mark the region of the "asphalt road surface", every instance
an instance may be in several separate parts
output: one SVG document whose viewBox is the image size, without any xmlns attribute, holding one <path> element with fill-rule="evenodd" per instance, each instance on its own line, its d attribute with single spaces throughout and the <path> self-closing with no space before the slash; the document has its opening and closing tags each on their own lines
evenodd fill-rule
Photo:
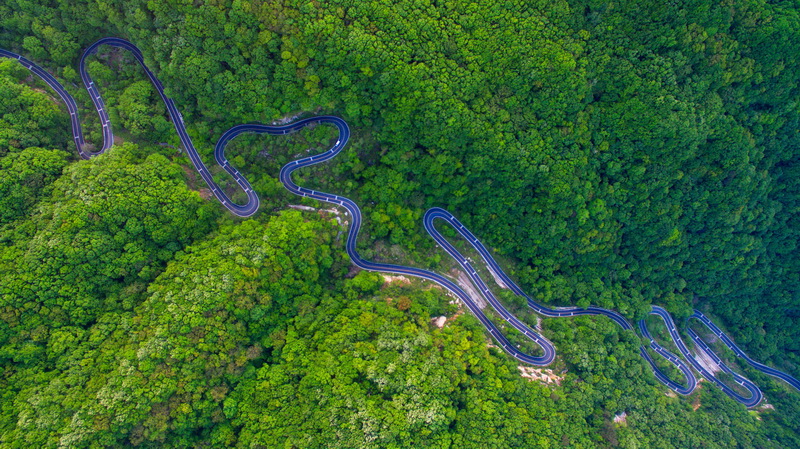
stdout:
<svg viewBox="0 0 800 449">
<path fill-rule="evenodd" d="M 247 196 L 246 204 L 235 204 L 215 182 L 196 150 L 186 130 L 182 117 L 173 100 L 166 96 L 162 84 L 146 65 L 141 51 L 130 42 L 117 38 L 103 38 L 87 48 L 80 59 L 80 75 L 99 116 L 103 132 L 103 146 L 95 154 L 87 151 L 79 120 L 77 105 L 72 97 L 52 75 L 31 61 L 15 53 L 0 49 L 0 57 L 15 59 L 50 86 L 63 100 L 70 115 L 74 142 L 80 155 L 85 159 L 101 154 L 113 146 L 112 124 L 100 93 L 86 70 L 86 59 L 104 45 L 120 48 L 130 52 L 138 62 L 160 95 L 183 146 L 195 168 L 219 201 L 232 213 L 240 217 L 247 217 L 256 213 L 259 207 L 259 198 L 247 180 L 225 157 L 225 146 L 241 133 L 284 135 L 298 131 L 308 126 L 331 125 L 338 129 L 339 135 L 333 147 L 323 153 L 292 161 L 280 170 L 280 180 L 291 193 L 336 205 L 345 209 L 352 219 L 345 250 L 354 264 L 364 270 L 417 277 L 440 285 L 462 301 L 486 328 L 489 333 L 507 353 L 521 362 L 537 366 L 546 366 L 554 360 L 556 352 L 552 343 L 517 318 L 505 308 L 478 274 L 469 259 L 465 257 L 439 233 L 434 224 L 437 219 L 452 227 L 478 252 L 489 270 L 515 294 L 525 299 L 532 310 L 546 317 L 571 317 L 585 315 L 606 316 L 625 330 L 634 331 L 634 327 L 618 312 L 597 307 L 578 308 L 574 307 L 550 308 L 536 302 L 508 277 L 479 240 L 449 212 L 440 208 L 432 208 L 424 215 L 424 227 L 431 237 L 455 260 L 477 288 L 478 292 L 503 320 L 541 348 L 541 355 L 527 354 L 510 342 L 466 292 L 449 278 L 425 269 L 372 262 L 361 258 L 355 245 L 362 222 L 361 211 L 355 202 L 347 198 L 298 186 L 291 179 L 295 170 L 325 162 L 335 157 L 347 144 L 350 134 L 349 127 L 343 119 L 332 116 L 311 117 L 281 126 L 254 124 L 238 125 L 225 132 L 217 142 L 214 154 L 216 162 L 233 177 Z M 659 368 L 644 346 L 640 346 L 640 354 L 648 363 L 659 381 L 682 396 L 694 392 L 697 382 L 692 368 L 705 378 L 713 382 L 731 397 L 749 407 L 756 406 L 764 396 L 754 383 L 732 371 L 691 328 L 685 328 L 695 345 L 695 351 L 703 351 L 744 390 L 750 392 L 747 397 L 717 378 L 700 364 L 692 352 L 684 343 L 669 313 L 661 307 L 653 306 L 651 313 L 661 317 L 680 353 L 689 363 L 660 346 L 648 331 L 644 320 L 638 321 L 638 327 L 653 351 L 674 365 L 683 375 L 684 383 L 675 382 Z M 726 335 L 703 314 L 696 310 L 690 318 L 699 320 L 740 358 L 755 369 L 784 381 L 800 391 L 800 381 L 787 374 L 752 360 Z"/>
</svg>

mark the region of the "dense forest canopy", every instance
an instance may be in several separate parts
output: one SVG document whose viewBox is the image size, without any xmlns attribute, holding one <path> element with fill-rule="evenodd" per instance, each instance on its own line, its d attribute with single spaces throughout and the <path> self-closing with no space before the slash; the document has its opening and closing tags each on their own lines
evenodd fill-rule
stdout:
<svg viewBox="0 0 800 449">
<path fill-rule="evenodd" d="M 0 4 L 0 47 L 22 54 L 54 73 L 81 104 L 85 135 L 98 149 L 103 135 L 75 66 L 84 48 L 103 36 L 120 36 L 137 44 L 181 111 L 195 144 L 210 163 L 215 139 L 231 125 L 322 113 L 342 116 L 354 130 L 349 146 L 333 162 L 295 175 L 299 184 L 352 197 L 362 206 L 365 222 L 358 249 L 368 258 L 449 272 L 453 266 L 423 233 L 420 217 L 431 205 L 448 208 L 491 248 L 530 295 L 549 305 L 607 306 L 637 320 L 658 303 L 683 320 L 695 307 L 714 317 L 751 355 L 798 377 L 800 370 L 800 264 L 795 256 L 800 234 L 800 89 L 800 16 L 797 2 L 746 0 L 668 2 L 554 1 L 280 1 L 276 2 L 38 1 L 6 0 Z M 544 320 L 541 327 L 560 351 L 548 384 L 521 378 L 518 364 L 494 347 L 477 321 L 429 283 L 393 281 L 352 268 L 344 253 L 342 229 L 334 213 L 286 210 L 288 204 L 321 205 L 287 195 L 276 178 L 280 166 L 300 155 L 326 149 L 336 134 L 324 126 L 286 137 L 243 136 L 230 145 L 229 159 L 246 174 L 262 199 L 262 213 L 249 220 L 233 219 L 210 196 L 188 162 L 156 92 L 127 54 L 103 48 L 87 67 L 103 93 L 118 139 L 111 152 L 80 162 L 69 134 L 69 116 L 53 93 L 13 60 L 0 61 L 0 447 L 158 446 L 351 447 L 800 448 L 799 393 L 724 357 L 763 387 L 769 406 L 749 411 L 706 383 L 688 399 L 669 396 L 638 355 L 639 338 L 601 318 Z M 215 177 L 236 199 L 233 180 L 216 168 Z M 430 324 L 438 316 L 449 317 L 442 328 Z"/>
</svg>

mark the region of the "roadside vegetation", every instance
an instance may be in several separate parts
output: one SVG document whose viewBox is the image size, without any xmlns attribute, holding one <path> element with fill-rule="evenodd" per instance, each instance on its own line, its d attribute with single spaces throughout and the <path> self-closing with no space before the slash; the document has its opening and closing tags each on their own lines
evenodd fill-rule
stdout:
<svg viewBox="0 0 800 449">
<path fill-rule="evenodd" d="M 83 106 L 84 133 L 99 147 L 100 129 L 75 67 L 83 49 L 105 35 L 134 41 L 175 101 L 202 156 L 210 163 L 216 138 L 232 125 L 314 114 L 341 115 L 354 131 L 349 145 L 333 162 L 297 173 L 297 183 L 350 197 L 362 207 L 365 223 L 358 249 L 367 258 L 439 269 L 451 266 L 422 229 L 422 213 L 432 205 L 447 208 L 500 257 L 509 274 L 536 300 L 550 305 L 602 306 L 640 320 L 654 303 L 667 307 L 680 327 L 693 308 L 712 312 L 719 323 L 751 356 L 800 378 L 800 263 L 795 255 L 800 237 L 800 55 L 800 16 L 794 3 L 755 0 L 617 3 L 600 1 L 348 1 L 216 2 L 5 1 L 0 6 L 0 47 L 22 54 L 53 72 Z M 344 235 L 331 214 L 287 209 L 288 204 L 320 205 L 288 195 L 277 180 L 279 167 L 297 155 L 328 149 L 333 131 L 322 126 L 287 137 L 243 136 L 230 146 L 229 156 L 263 198 L 261 213 L 246 221 L 233 218 L 198 184 L 156 93 L 124 52 L 103 49 L 88 65 L 106 100 L 119 141 L 105 156 L 79 161 L 69 131 L 69 117 L 53 94 L 16 62 L 0 59 L 0 440 L 0 447 L 196 446 L 389 448 L 556 447 L 591 448 L 800 448 L 800 394 L 747 368 L 773 407 L 748 411 L 705 381 L 689 399 L 669 395 L 638 354 L 639 338 L 605 318 L 542 319 L 543 334 L 555 344 L 559 357 L 552 367 L 565 381 L 547 385 L 521 377 L 515 361 L 495 347 L 478 321 L 430 283 L 388 284 L 378 275 L 355 271 L 343 251 Z M 449 318 L 441 329 L 430 322 L 442 314 Z M 503 297 L 512 310 L 525 306 Z"/>
</svg>

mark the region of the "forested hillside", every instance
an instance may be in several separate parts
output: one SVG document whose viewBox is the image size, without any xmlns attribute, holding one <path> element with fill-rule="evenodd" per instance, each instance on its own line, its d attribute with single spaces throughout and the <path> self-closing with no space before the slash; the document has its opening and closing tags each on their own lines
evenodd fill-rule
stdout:
<svg viewBox="0 0 800 449">
<path fill-rule="evenodd" d="M 22 54 L 53 72 L 80 104 L 84 133 L 98 150 L 103 139 L 98 121 L 76 69 L 82 50 L 104 36 L 124 37 L 137 45 L 181 112 L 195 144 L 210 164 L 215 141 L 229 126 L 317 114 L 338 115 L 354 131 L 347 148 L 330 164 L 301 171 L 297 183 L 354 198 L 366 219 L 358 247 L 365 258 L 447 271 L 452 265 L 422 230 L 421 216 L 431 205 L 449 209 L 491 249 L 530 295 L 545 304 L 611 307 L 632 320 L 642 318 L 653 303 L 665 306 L 682 323 L 694 307 L 711 316 L 753 357 L 800 377 L 800 180 L 800 4 L 751 0 L 675 2 L 535 1 L 330 1 L 226 2 L 4 0 L 0 5 L 0 47 Z M 281 166 L 303 154 L 327 150 L 335 134 L 325 126 L 284 137 L 244 136 L 229 146 L 228 157 L 249 179 L 262 200 L 261 213 L 248 220 L 235 219 L 214 200 L 188 162 L 159 97 L 128 53 L 103 48 L 87 65 L 104 98 L 118 139 L 113 149 L 88 161 L 78 160 L 64 106 L 48 88 L 14 60 L 0 61 L 0 447 L 198 446 L 289 447 L 800 448 L 800 394 L 744 366 L 735 366 L 762 387 L 769 405 L 749 411 L 706 382 L 688 398 L 668 394 L 638 355 L 639 338 L 601 317 L 542 320 L 543 333 L 559 349 L 550 384 L 523 378 L 515 361 L 496 348 L 476 319 L 430 283 L 395 281 L 354 269 L 344 252 L 344 231 L 334 212 L 288 210 L 289 204 L 321 205 L 286 194 L 276 177 Z M 232 178 L 216 167 L 214 178 L 237 198 Z M 431 317 L 448 316 L 443 328 L 431 324 Z"/>
</svg>

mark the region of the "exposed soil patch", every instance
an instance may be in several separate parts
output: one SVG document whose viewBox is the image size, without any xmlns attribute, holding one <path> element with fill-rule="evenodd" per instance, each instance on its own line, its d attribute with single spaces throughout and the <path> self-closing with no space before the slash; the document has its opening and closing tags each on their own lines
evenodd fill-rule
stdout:
<svg viewBox="0 0 800 449">
<path fill-rule="evenodd" d="M 344 228 L 349 225 L 349 222 L 342 220 L 341 216 L 340 211 L 334 208 L 328 209 L 321 209 L 308 206 L 298 205 L 289 205 L 288 207 L 293 209 L 311 212 L 316 212 L 324 217 L 328 214 L 333 214 L 336 221 L 340 227 Z M 339 237 L 337 234 L 337 239 Z"/>
<path fill-rule="evenodd" d="M 308 206 L 298 205 L 290 205 L 287 207 L 299 210 L 308 211 L 317 211 L 317 208 L 312 207 Z"/>
<path fill-rule="evenodd" d="M 291 116 L 287 116 L 272 122 L 272 125 L 284 125 L 295 121 L 299 118 L 302 113 Z"/>
<path fill-rule="evenodd" d="M 400 275 L 395 276 L 386 274 L 383 273 L 384 285 L 395 283 L 399 283 L 403 285 L 410 285 L 411 281 L 404 276 Z"/>
<path fill-rule="evenodd" d="M 509 289 L 509 288 L 505 283 L 491 267 L 487 265 L 487 268 L 489 272 L 492 276 L 497 284 L 502 288 L 505 289 Z"/>
<path fill-rule="evenodd" d="M 487 304 L 483 297 L 475 289 L 471 281 L 461 270 L 457 270 L 456 278 L 458 284 L 479 308 L 484 309 Z"/>
<path fill-rule="evenodd" d="M 702 349 L 698 346 L 696 349 L 695 359 L 706 369 L 713 374 L 721 371 L 721 369 L 713 359 Z"/>
<path fill-rule="evenodd" d="M 441 329 L 445 325 L 447 321 L 447 317 L 445 316 L 441 316 L 437 317 L 431 318 L 431 324 Z"/>
<path fill-rule="evenodd" d="M 557 375 L 552 369 L 543 369 L 520 365 L 518 368 L 521 372 L 521 376 L 532 381 L 537 381 L 546 384 L 555 384 L 560 386 L 565 377 Z"/>
<path fill-rule="evenodd" d="M 774 410 L 774 406 L 768 403 L 764 403 L 759 407 L 758 407 L 759 409 L 770 410 Z"/>
</svg>

